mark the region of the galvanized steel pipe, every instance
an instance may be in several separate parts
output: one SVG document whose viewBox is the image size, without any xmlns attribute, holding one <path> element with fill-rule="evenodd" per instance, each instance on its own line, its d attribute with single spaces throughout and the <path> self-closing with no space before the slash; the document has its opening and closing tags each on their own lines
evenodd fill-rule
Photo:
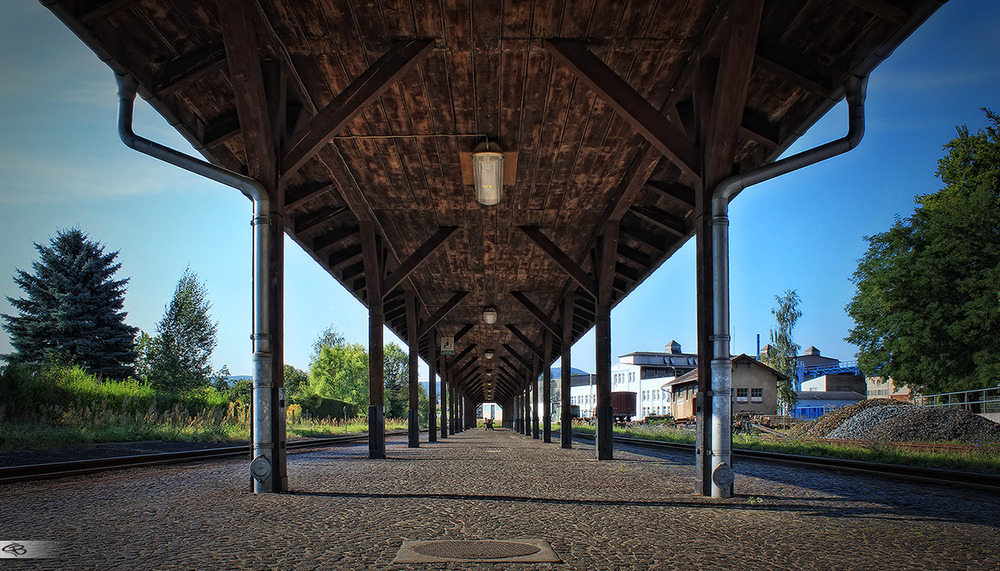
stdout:
<svg viewBox="0 0 1000 571">
<path fill-rule="evenodd" d="M 712 204 L 713 290 L 713 359 L 711 365 L 712 415 L 711 468 L 712 472 L 711 497 L 729 497 L 731 493 L 732 472 L 731 465 L 731 377 L 732 371 L 730 350 L 729 261 L 728 204 L 734 194 L 748 187 L 811 165 L 846 152 L 856 147 L 863 137 L 865 126 L 864 106 L 868 76 L 851 75 L 844 88 L 849 106 L 849 131 L 844 137 L 742 174 L 732 176 L 722 181 L 713 193 Z"/>
<path fill-rule="evenodd" d="M 270 209 L 269 196 L 265 188 L 256 180 L 178 151 L 136 135 L 133 129 L 133 114 L 137 85 L 133 77 L 123 74 L 116 74 L 119 90 L 119 134 L 122 141 L 130 148 L 193 173 L 239 190 L 253 201 L 255 213 L 252 222 L 254 230 L 254 331 L 252 337 L 254 346 L 253 363 L 253 456 L 251 467 L 255 492 L 274 491 L 273 475 L 272 408 L 271 398 L 273 379 L 269 314 L 270 246 Z"/>
</svg>

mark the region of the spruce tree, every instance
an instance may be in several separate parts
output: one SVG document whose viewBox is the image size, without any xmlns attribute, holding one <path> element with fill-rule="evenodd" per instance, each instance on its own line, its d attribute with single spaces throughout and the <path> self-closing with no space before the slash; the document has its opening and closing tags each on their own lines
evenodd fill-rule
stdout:
<svg viewBox="0 0 1000 571">
<path fill-rule="evenodd" d="M 187 268 L 178 282 L 173 297 L 165 309 L 165 314 L 157 326 L 157 335 L 152 341 L 149 379 L 155 386 L 169 390 L 181 391 L 208 385 L 212 372 L 210 357 L 216 345 L 217 324 L 212 322 L 209 312 L 210 307 L 205 286 L 198 281 L 197 275 Z"/>
<path fill-rule="evenodd" d="M 122 265 L 116 261 L 119 251 L 107 253 L 99 242 L 89 240 L 87 234 L 78 228 L 60 231 L 48 247 L 34 243 L 41 259 L 33 263 L 33 275 L 17 268 L 14 280 L 27 296 L 20 299 L 7 298 L 20 315 L 1 315 L 15 353 L 5 357 L 9 361 L 36 364 L 52 358 L 67 359 L 91 373 L 105 377 L 120 379 L 130 376 L 135 359 L 134 338 L 137 329 L 124 323 L 127 314 L 123 309 L 127 279 L 115 280 L 114 276 Z"/>
</svg>

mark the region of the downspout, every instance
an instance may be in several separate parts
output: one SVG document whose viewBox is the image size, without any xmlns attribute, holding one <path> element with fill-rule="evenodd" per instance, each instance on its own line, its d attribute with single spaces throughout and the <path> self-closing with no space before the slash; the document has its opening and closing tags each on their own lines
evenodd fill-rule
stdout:
<svg viewBox="0 0 1000 571">
<path fill-rule="evenodd" d="M 269 316 L 269 286 L 270 265 L 269 237 L 270 217 L 269 196 L 265 188 L 256 180 L 180 152 L 134 134 L 132 125 L 137 83 L 131 76 L 116 73 L 119 89 L 119 135 L 125 145 L 139 152 L 238 190 L 253 200 L 255 213 L 252 222 L 254 229 L 254 302 L 253 407 L 254 415 L 251 471 L 255 493 L 273 491 L 272 470 L 273 457 L 271 396 L 272 385 L 271 346 Z"/>
<path fill-rule="evenodd" d="M 731 176 L 722 181 L 714 192 L 712 200 L 713 294 L 714 315 L 713 322 L 713 359 L 711 364 L 712 416 L 711 468 L 712 472 L 711 497 L 730 497 L 733 478 L 731 466 L 731 378 L 732 369 L 730 350 L 729 264 L 728 205 L 733 195 L 748 187 L 803 168 L 844 153 L 856 147 L 863 137 L 865 126 L 864 106 L 868 76 L 851 75 L 843 87 L 849 106 L 849 131 L 845 137 L 766 165 L 745 173 Z"/>
</svg>

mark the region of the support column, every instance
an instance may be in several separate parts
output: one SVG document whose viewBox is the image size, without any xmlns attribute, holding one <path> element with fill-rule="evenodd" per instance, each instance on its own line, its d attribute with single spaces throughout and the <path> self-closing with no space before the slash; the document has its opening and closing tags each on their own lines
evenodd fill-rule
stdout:
<svg viewBox="0 0 1000 571">
<path fill-rule="evenodd" d="M 598 297 L 596 305 L 595 329 L 596 389 L 597 403 L 596 418 L 596 456 L 598 460 L 613 460 L 613 410 L 611 399 L 611 313 L 613 286 L 614 266 L 617 255 L 618 233 L 619 225 L 617 221 L 611 220 L 606 224 L 604 234 L 598 242 L 599 264 Z"/>
<path fill-rule="evenodd" d="M 442 439 L 446 439 L 449 434 L 449 407 L 448 409 L 449 401 L 448 397 L 451 383 L 451 374 L 448 367 L 448 361 L 446 357 L 442 356 L 441 392 L 441 416 L 440 435 Z"/>
<path fill-rule="evenodd" d="M 415 292 L 408 289 L 404 293 L 407 319 L 408 355 L 408 387 L 409 391 L 408 420 L 408 448 L 414 448 L 419 447 L 419 436 L 420 432 L 419 423 L 419 377 L 418 360 L 419 340 L 417 332 L 417 309 Z"/>
<path fill-rule="evenodd" d="M 524 397 L 524 409 L 525 417 L 524 432 L 525 436 L 531 436 L 532 432 L 531 392 L 531 372 L 528 370 L 527 375 L 528 384 L 525 388 Z"/>
<path fill-rule="evenodd" d="M 271 211 L 269 231 L 269 248 L 270 262 L 268 286 L 270 290 L 268 308 L 271 340 L 271 375 L 272 381 L 270 405 L 271 410 L 272 474 L 273 492 L 286 492 L 288 487 L 286 448 L 286 392 L 284 387 L 283 326 L 284 288 L 283 284 L 284 266 L 284 185 L 279 181 L 273 194 L 277 199 L 271 201 Z"/>
<path fill-rule="evenodd" d="M 553 334 L 550 332 L 546 332 L 544 341 L 543 376 L 543 381 L 542 408 L 543 412 L 542 421 L 542 437 L 544 443 L 551 443 L 551 374 L 552 352 Z"/>
<path fill-rule="evenodd" d="M 573 324 L 575 305 L 575 289 L 570 289 L 563 300 L 562 319 L 562 329 L 561 380 L 561 391 L 560 404 L 561 408 L 560 421 L 560 434 L 561 448 L 572 449 L 572 419 L 570 406 L 571 398 L 571 353 Z"/>
<path fill-rule="evenodd" d="M 437 442 L 437 421 L 436 423 L 437 407 L 436 403 L 437 395 L 436 379 L 437 373 L 437 338 L 436 333 L 433 329 L 428 333 L 429 351 L 428 365 L 429 371 L 428 400 L 428 442 Z"/>
<path fill-rule="evenodd" d="M 383 272 L 382 250 L 372 222 L 364 219 L 360 225 L 364 265 L 365 269 L 369 309 L 369 406 L 368 417 L 369 439 L 369 459 L 385 459 L 384 390 L 384 348 L 383 344 L 384 308 L 381 285 Z"/>
<path fill-rule="evenodd" d="M 540 438 L 539 416 L 538 405 L 539 405 L 538 382 L 537 375 L 533 373 L 532 375 L 530 387 L 531 387 L 531 411 L 532 433 L 532 438 L 536 440 Z M 538 360 L 536 357 L 535 361 L 537 364 Z"/>
</svg>

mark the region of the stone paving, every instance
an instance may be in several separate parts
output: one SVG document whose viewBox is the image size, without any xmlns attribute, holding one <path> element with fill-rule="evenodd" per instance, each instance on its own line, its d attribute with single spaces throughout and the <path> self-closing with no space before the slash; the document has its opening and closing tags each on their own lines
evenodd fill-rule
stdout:
<svg viewBox="0 0 1000 571">
<path fill-rule="evenodd" d="M 472 430 L 410 450 L 401 438 L 390 439 L 385 460 L 368 460 L 366 444 L 289 455 L 290 494 L 250 495 L 243 460 L 136 469 L 93 476 L 0 486 L 0 540 L 49 540 L 60 548 L 58 559 L 0 561 L 2 569 L 500 569 L 605 570 L 688 569 L 997 569 L 1000 563 L 1000 495 L 881 480 L 870 477 L 743 461 L 737 465 L 737 497 L 713 500 L 691 494 L 693 469 L 691 455 L 616 447 L 616 460 L 596 463 L 592 445 L 577 442 L 571 451 L 508 431 Z M 520 539 L 545 539 L 562 559 L 561 563 L 503 563 L 461 562 L 394 565 L 392 561 L 404 540 Z"/>
</svg>

